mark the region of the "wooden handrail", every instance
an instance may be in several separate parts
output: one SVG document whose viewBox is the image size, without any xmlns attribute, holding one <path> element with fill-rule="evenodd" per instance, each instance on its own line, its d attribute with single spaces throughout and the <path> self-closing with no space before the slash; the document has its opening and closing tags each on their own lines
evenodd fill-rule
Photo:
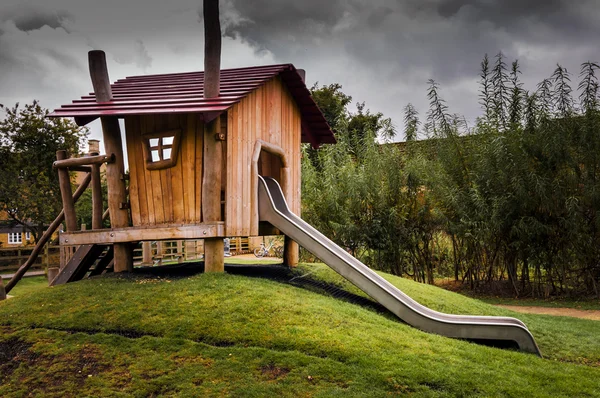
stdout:
<svg viewBox="0 0 600 398">
<path fill-rule="evenodd" d="M 110 163 L 114 162 L 115 158 L 114 153 L 109 155 L 102 155 L 88 156 L 77 158 L 71 158 L 62 160 L 58 160 L 53 163 L 53 168 L 57 168 L 59 169 L 63 168 L 67 168 L 75 166 L 87 166 L 97 164 Z"/>
<path fill-rule="evenodd" d="M 13 288 L 35 261 L 45 245 L 50 239 L 52 235 L 64 220 L 64 210 L 62 210 L 54 221 L 53 221 L 37 243 L 27 261 L 20 267 L 7 284 L 5 288 L 7 294 Z M 73 202 L 76 202 L 83 193 L 91 181 L 91 175 L 88 173 L 73 195 Z"/>
</svg>

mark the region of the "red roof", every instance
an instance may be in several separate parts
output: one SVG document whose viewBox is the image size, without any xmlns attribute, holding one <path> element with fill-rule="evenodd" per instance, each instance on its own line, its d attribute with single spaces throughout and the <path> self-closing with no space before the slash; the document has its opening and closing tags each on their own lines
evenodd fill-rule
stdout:
<svg viewBox="0 0 600 398">
<path fill-rule="evenodd" d="M 280 76 L 298 105 L 302 118 L 302 142 L 307 142 L 316 147 L 324 143 L 336 143 L 335 138 L 322 113 L 312 98 L 301 76 L 292 64 L 273 65 L 220 70 L 220 96 L 208 99 L 203 98 L 204 72 L 198 72 L 137 76 L 120 79 L 111 85 L 113 100 L 97 104 L 93 93 L 55 110 L 49 117 L 75 117 L 78 124 L 84 125 L 101 116 L 116 116 L 175 113 L 202 113 L 209 119 L 226 110 L 274 77 Z"/>
</svg>

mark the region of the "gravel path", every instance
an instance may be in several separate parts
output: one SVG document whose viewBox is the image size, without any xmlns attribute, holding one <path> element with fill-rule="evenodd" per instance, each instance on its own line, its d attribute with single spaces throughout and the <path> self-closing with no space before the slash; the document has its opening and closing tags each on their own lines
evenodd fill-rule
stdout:
<svg viewBox="0 0 600 398">
<path fill-rule="evenodd" d="M 570 308 L 556 308 L 550 307 L 528 306 L 504 305 L 497 305 L 500 307 L 523 313 L 543 314 L 557 316 L 566 316 L 600 321 L 600 310 L 582 310 Z"/>
</svg>

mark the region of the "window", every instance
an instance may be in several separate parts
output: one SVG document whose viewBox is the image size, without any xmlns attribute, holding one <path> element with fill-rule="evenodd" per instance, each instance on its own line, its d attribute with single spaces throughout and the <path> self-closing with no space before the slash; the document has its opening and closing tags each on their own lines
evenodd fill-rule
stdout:
<svg viewBox="0 0 600 398">
<path fill-rule="evenodd" d="M 27 240 L 28 242 L 31 238 L 31 234 L 30 232 L 26 232 L 25 235 L 26 242 Z"/>
<path fill-rule="evenodd" d="M 11 244 L 22 244 L 22 236 L 21 232 L 17 232 L 15 233 L 8 233 L 8 243 Z"/>
<path fill-rule="evenodd" d="M 177 164 L 178 149 L 181 130 L 172 130 L 158 133 L 146 134 L 143 136 L 144 142 L 144 149 L 146 161 L 146 169 L 153 170 L 172 167 Z"/>
</svg>

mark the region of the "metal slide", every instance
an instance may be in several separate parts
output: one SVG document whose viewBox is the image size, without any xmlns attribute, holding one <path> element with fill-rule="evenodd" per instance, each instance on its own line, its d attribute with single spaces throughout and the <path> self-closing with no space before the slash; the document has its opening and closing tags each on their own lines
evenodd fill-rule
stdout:
<svg viewBox="0 0 600 398">
<path fill-rule="evenodd" d="M 523 322 L 515 318 L 506 317 L 454 315 L 437 312 L 418 303 L 348 253 L 290 211 L 277 181 L 271 178 L 259 176 L 258 187 L 259 211 L 260 220 L 268 222 L 319 258 L 326 264 L 366 293 L 408 324 L 424 331 L 450 337 L 480 341 L 484 340 L 502 343 L 516 343 L 520 350 L 536 354 L 541 357 L 541 353 L 533 337 Z"/>
</svg>

